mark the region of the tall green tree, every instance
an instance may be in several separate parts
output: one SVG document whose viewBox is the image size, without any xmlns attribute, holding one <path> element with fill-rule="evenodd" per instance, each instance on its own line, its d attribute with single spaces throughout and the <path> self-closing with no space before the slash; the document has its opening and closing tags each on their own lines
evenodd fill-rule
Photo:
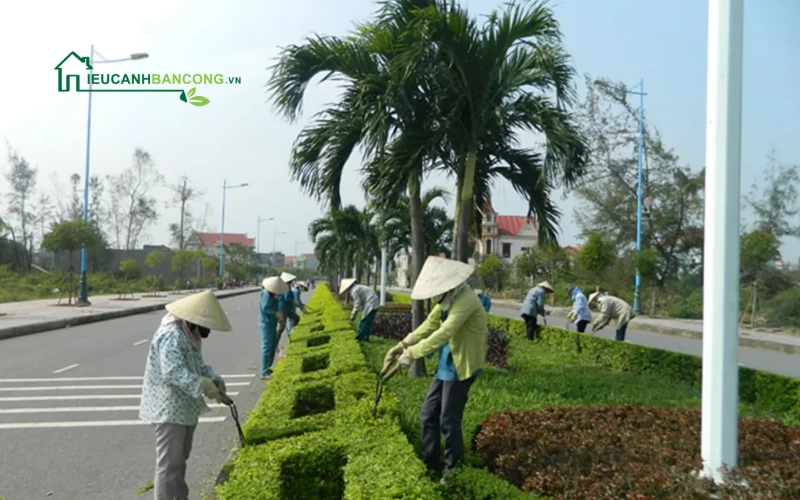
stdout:
<svg viewBox="0 0 800 500">
<path fill-rule="evenodd" d="M 25 269 L 29 269 L 32 262 L 33 232 L 33 224 L 36 219 L 36 215 L 33 211 L 38 169 L 32 165 L 8 144 L 8 160 L 10 167 L 6 174 L 6 178 L 10 185 L 11 189 L 7 196 L 9 205 L 8 210 L 10 214 L 16 217 L 19 224 L 20 243 L 25 249 L 22 265 Z"/>
<path fill-rule="evenodd" d="M 436 81 L 438 108 L 442 114 L 440 127 L 445 130 L 446 146 L 440 150 L 440 159 L 444 167 L 456 176 L 458 200 L 454 240 L 455 258 L 465 262 L 469 259 L 469 238 L 472 227 L 480 227 L 479 210 L 488 196 L 491 183 L 498 177 L 506 178 L 528 203 L 528 214 L 538 220 L 540 242 L 555 241 L 560 213 L 550 199 L 551 191 L 558 182 L 570 187 L 581 177 L 586 157 L 585 143 L 571 119 L 568 109 L 574 101 L 573 70 L 563 44 L 559 24 L 545 2 L 534 2 L 523 6 L 512 2 L 502 11 L 494 11 L 481 27 L 460 5 L 443 1 L 430 1 L 422 14 L 432 48 L 422 47 L 421 52 L 435 51 L 439 61 L 430 77 Z M 526 130 L 540 133 L 545 141 L 543 154 L 519 146 L 519 133 Z"/>
<path fill-rule="evenodd" d="M 779 162 L 776 151 L 772 149 L 767 156 L 767 168 L 760 177 L 763 182 L 753 184 L 749 193 L 745 198 L 745 202 L 754 212 L 758 229 L 763 232 L 773 235 L 779 238 L 786 236 L 800 237 L 800 225 L 797 220 L 798 210 L 798 185 L 800 185 L 800 167 L 793 165 L 784 165 Z"/>
</svg>

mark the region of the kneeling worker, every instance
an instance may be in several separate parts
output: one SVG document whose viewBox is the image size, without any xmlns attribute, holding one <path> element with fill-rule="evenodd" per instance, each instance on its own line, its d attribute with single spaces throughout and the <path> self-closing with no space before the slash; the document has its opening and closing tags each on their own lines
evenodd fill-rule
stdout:
<svg viewBox="0 0 800 500">
<path fill-rule="evenodd" d="M 432 299 L 436 304 L 423 324 L 386 353 L 384 368 L 389 367 L 397 360 L 401 368 L 408 368 L 413 361 L 438 351 L 436 374 L 420 410 L 422 449 L 422 459 L 431 472 L 442 471 L 440 455 L 440 433 L 444 435 L 444 466 L 442 482 L 449 476 L 463 455 L 462 419 L 470 388 L 485 365 L 488 345 L 487 315 L 479 299 L 466 282 L 474 270 L 472 266 L 453 260 L 430 256 L 423 267 L 411 293 L 412 300 Z"/>
</svg>

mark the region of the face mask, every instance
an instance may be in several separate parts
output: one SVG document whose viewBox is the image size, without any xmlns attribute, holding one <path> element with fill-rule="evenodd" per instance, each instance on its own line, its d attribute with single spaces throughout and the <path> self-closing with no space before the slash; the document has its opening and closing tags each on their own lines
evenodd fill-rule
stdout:
<svg viewBox="0 0 800 500">
<path fill-rule="evenodd" d="M 195 324 L 189 323 L 189 327 L 192 332 L 196 334 L 200 335 L 200 337 L 205 339 L 206 337 L 207 339 L 210 334 L 210 329 L 203 327 L 200 326 Z"/>
<path fill-rule="evenodd" d="M 439 300 L 437 301 L 439 305 L 444 312 L 448 311 L 452 304 L 453 298 L 453 294 L 449 292 L 438 296 Z"/>
</svg>

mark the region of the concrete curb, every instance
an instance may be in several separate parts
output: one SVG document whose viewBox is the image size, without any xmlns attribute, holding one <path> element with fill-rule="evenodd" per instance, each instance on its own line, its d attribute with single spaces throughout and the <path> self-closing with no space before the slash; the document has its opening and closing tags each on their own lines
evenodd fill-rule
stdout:
<svg viewBox="0 0 800 500">
<path fill-rule="evenodd" d="M 698 340 L 702 340 L 703 337 L 701 332 L 659 326 L 638 322 L 634 319 L 630 324 L 631 329 L 639 330 L 668 335 L 676 336 Z M 747 347 L 775 351 L 787 354 L 796 354 L 800 353 L 800 346 L 750 338 L 739 336 L 739 345 Z M 493 300 L 493 305 L 496 304 L 505 308 L 513 307 L 518 308 L 520 304 L 512 301 L 498 300 Z M 560 311 L 550 309 L 551 313 L 547 316 L 553 316 L 566 319 L 566 315 Z"/>
<path fill-rule="evenodd" d="M 0 329 L 0 340 L 2 340 L 76 326 L 115 319 L 130 316 L 147 313 L 164 309 L 168 302 L 154 304 L 122 310 L 112 311 L 105 312 L 55 320 L 33 323 L 28 325 L 24 325 Z M 217 297 L 221 300 L 259 291 L 257 288 L 250 289 L 227 293 Z"/>
</svg>

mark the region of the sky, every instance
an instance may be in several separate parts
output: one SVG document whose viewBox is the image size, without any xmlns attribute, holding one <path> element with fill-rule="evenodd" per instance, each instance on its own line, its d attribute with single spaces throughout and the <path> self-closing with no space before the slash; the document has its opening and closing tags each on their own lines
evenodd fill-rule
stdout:
<svg viewBox="0 0 800 500">
<path fill-rule="evenodd" d="M 212 100 L 206 107 L 189 106 L 168 93 L 94 93 L 91 144 L 91 175 L 115 175 L 129 165 L 136 146 L 148 150 L 167 182 L 152 193 L 165 203 L 173 196 L 167 187 L 185 173 L 205 195 L 194 208 L 201 213 L 205 202 L 211 204 L 213 229 L 220 229 L 223 181 L 249 186 L 227 192 L 225 231 L 257 235 L 259 217 L 275 219 L 261 224 L 261 252 L 276 249 L 290 255 L 312 251 L 306 226 L 323 211 L 289 179 L 287 166 L 292 143 L 304 124 L 339 92 L 332 84 L 310 84 L 301 118 L 293 124 L 274 112 L 264 85 L 281 46 L 298 43 L 310 34 L 346 35 L 356 21 L 367 19 L 377 6 L 369 0 L 296 0 L 292 2 L 180 0 L 117 3 L 97 0 L 50 1 L 0 2 L 0 45 L 6 47 L 0 81 L 0 136 L 39 170 L 39 189 L 52 192 L 55 180 L 66 186 L 72 173 L 84 174 L 86 155 L 87 93 L 58 93 L 56 65 L 72 50 L 86 57 L 92 44 L 107 59 L 123 58 L 134 52 L 148 52 L 150 58 L 97 67 L 102 72 L 139 73 L 216 73 L 241 78 L 241 85 L 200 85 L 197 93 Z M 707 2 L 700 0 L 563 0 L 552 3 L 578 76 L 579 93 L 584 73 L 634 84 L 644 78 L 646 116 L 687 166 L 700 170 L 705 160 L 705 122 Z M 800 67 L 794 63 L 800 44 L 800 3 L 795 0 L 745 0 L 745 12 L 742 194 L 746 193 L 764 169 L 766 153 L 774 147 L 782 163 L 800 163 L 798 134 Z M 493 193 L 493 205 L 500 214 L 525 215 L 525 204 L 508 185 L 498 184 Z M 343 202 L 363 206 L 364 200 L 357 169 L 361 158 L 355 154 L 343 179 Z M 574 199 L 562 199 L 561 244 L 579 245 L 577 225 L 573 222 Z M 148 244 L 168 244 L 167 225 L 178 220 L 178 209 L 160 207 L 160 221 L 148 231 Z M 486 14 L 503 3 L 489 0 L 462 1 L 474 14 Z M 800 242 L 789 239 L 782 248 L 784 261 L 798 263 Z M 427 179 L 426 187 L 438 185 L 454 190 L 454 181 L 444 178 Z M 0 193 L 8 193 L 8 182 L 0 178 Z M 0 168 L 9 170 L 3 151 Z M 7 204 L 1 200 L 0 214 L 6 214 Z"/>
</svg>

